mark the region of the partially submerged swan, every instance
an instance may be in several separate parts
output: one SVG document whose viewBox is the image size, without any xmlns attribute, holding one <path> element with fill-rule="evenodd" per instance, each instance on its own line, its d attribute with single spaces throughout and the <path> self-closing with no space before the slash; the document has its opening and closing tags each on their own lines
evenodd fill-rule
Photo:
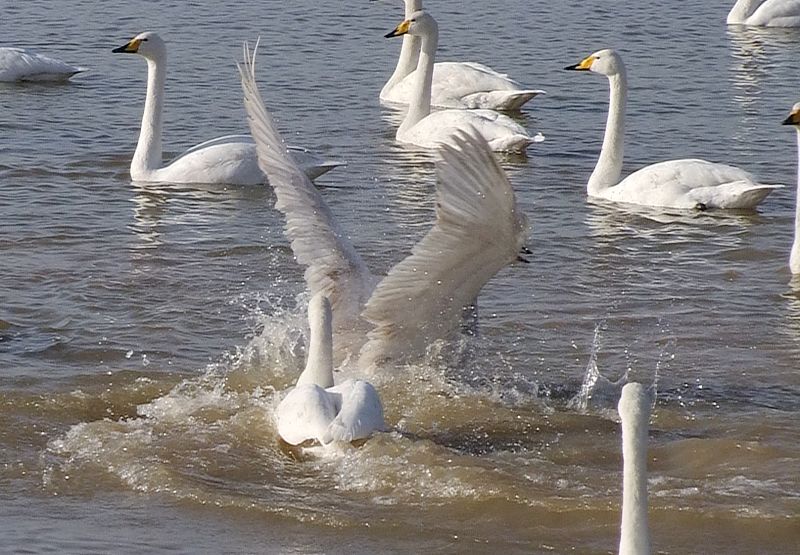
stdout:
<svg viewBox="0 0 800 555">
<path fill-rule="evenodd" d="M 133 53 L 141 55 L 147 60 L 148 70 L 147 91 L 140 135 L 130 168 L 133 181 L 185 183 L 222 183 L 240 185 L 256 185 L 265 182 L 265 174 L 259 169 L 255 146 L 250 135 L 230 135 L 204 142 L 186 151 L 167 165 L 162 164 L 162 118 L 166 69 L 166 45 L 158 34 L 151 32 L 145 32 L 138 35 L 124 45 L 114 49 L 114 53 Z M 325 160 L 302 149 L 294 148 L 292 154 L 309 178 L 313 179 L 343 163 L 335 161 Z"/>
<path fill-rule="evenodd" d="M 800 101 L 793 106 L 790 114 L 782 123 L 785 125 L 790 125 L 794 126 L 797 132 L 798 152 L 798 181 L 795 205 L 795 214 L 794 237 L 793 244 L 791 250 L 789 266 L 792 274 L 800 274 Z"/>
<path fill-rule="evenodd" d="M 627 97 L 627 78 L 624 65 L 618 53 L 611 49 L 604 49 L 590 55 L 577 64 L 564 68 L 570 70 L 595 72 L 607 76 L 610 86 L 610 105 L 604 138 L 598 162 L 587 183 L 587 195 L 619 202 L 658 207 L 685 209 L 740 209 L 753 208 L 778 186 L 758 183 L 751 174 L 737 167 L 696 159 L 684 159 L 665 161 L 647 166 L 621 179 L 624 145 L 624 120 Z"/>
<path fill-rule="evenodd" d="M 332 314 L 330 302 L 322 293 L 316 293 L 309 302 L 308 315 L 310 330 L 306 365 L 295 386 L 287 392 L 277 407 L 275 414 L 279 436 L 288 444 L 298 446 L 310 441 L 326 446 L 332 443 L 346 443 L 369 438 L 374 432 L 384 429 L 383 408 L 378 394 L 374 387 L 366 381 L 349 379 L 334 386 L 333 367 L 333 342 Z"/>
<path fill-rule="evenodd" d="M 737 0 L 727 16 L 726 23 L 730 25 L 740 25 L 770 27 L 800 27 L 800 0 Z"/>
<path fill-rule="evenodd" d="M 322 293 L 330 299 L 334 317 L 334 347 L 338 360 L 358 356 L 358 366 L 371 369 L 383 361 L 399 362 L 421 357 L 432 341 L 453 337 L 458 331 L 464 307 L 472 305 L 484 284 L 503 268 L 518 259 L 527 233 L 527 219 L 517 208 L 513 190 L 503 170 L 480 135 L 473 129 L 458 130 L 449 144 L 443 144 L 439 149 L 436 220 L 432 228 L 412 249 L 411 254 L 392 268 L 386 277 L 376 276 L 369 271 L 319 193 L 287 154 L 285 145 L 261 98 L 255 79 L 254 57 L 245 46 L 244 62 L 239 66 L 246 107 L 261 166 L 267 174 L 277 197 L 276 208 L 286 216 L 286 233 L 297 261 L 305 267 L 305 280 L 312 295 Z"/>
<path fill-rule="evenodd" d="M 59 60 L 35 53 L 27 49 L 12 47 L 0 47 L 0 82 L 51 82 L 66 81 L 75 74 L 86 71 L 86 68 L 71 65 Z"/>
<path fill-rule="evenodd" d="M 520 125 L 508 117 L 491 110 L 463 110 L 449 109 L 431 112 L 432 83 L 435 54 L 438 42 L 438 26 L 434 18 L 425 11 L 417 11 L 398 25 L 395 29 L 386 35 L 387 38 L 409 34 L 421 38 L 421 48 L 407 113 L 396 134 L 396 139 L 400 142 L 427 148 L 433 148 L 450 137 L 456 129 L 464 129 L 471 125 L 480 133 L 493 151 L 524 151 L 529 144 L 545 139 L 540 135 L 533 137 Z"/>
<path fill-rule="evenodd" d="M 546 92 L 538 89 L 525 89 L 516 81 L 482 64 L 470 62 L 438 62 L 434 65 L 432 82 L 431 105 L 438 108 L 512 110 L 518 110 L 531 99 Z M 400 54 L 394 72 L 380 92 L 381 102 L 403 105 L 408 104 L 413 95 L 416 70 L 421 44 L 420 38 L 407 33 L 403 38 Z M 405 0 L 405 18 L 409 20 L 413 13 L 422 10 L 422 0 Z"/>
</svg>

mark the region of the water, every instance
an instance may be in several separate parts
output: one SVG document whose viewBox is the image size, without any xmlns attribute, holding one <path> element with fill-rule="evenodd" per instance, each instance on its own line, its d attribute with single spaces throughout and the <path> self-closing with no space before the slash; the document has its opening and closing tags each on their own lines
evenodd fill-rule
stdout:
<svg viewBox="0 0 800 555">
<path fill-rule="evenodd" d="M 550 94 L 532 101 L 519 120 L 549 138 L 527 157 L 503 160 L 532 225 L 532 264 L 506 268 L 481 294 L 482 335 L 465 367 L 445 368 L 434 362 L 393 370 L 378 381 L 391 431 L 334 460 L 296 460 L 279 448 L 269 411 L 303 364 L 303 275 L 293 262 L 269 188 L 136 185 L 127 176 L 144 97 L 145 63 L 110 51 L 144 29 L 160 31 L 170 46 L 164 145 L 170 156 L 204 139 L 247 130 L 235 67 L 242 41 L 263 37 L 258 69 L 264 97 L 292 142 L 350 162 L 319 181 L 326 199 L 374 270 L 387 270 L 427 230 L 432 216 L 434 173 L 431 156 L 394 145 L 393 114 L 377 105 L 377 95 L 399 51 L 399 42 L 380 38 L 403 17 L 400 1 L 342 6 L 315 2 L 113 3 L 32 1 L 4 6 L 3 44 L 31 47 L 92 69 L 68 86 L 2 86 L 0 166 L 0 301 L 0 552 L 357 553 L 610 553 L 616 550 L 621 482 L 618 426 L 611 405 L 599 394 L 580 411 L 574 400 L 589 369 L 613 380 L 624 374 L 659 384 L 650 437 L 651 526 L 654 549 L 662 553 L 790 553 L 800 543 L 800 444 L 796 418 L 800 407 L 800 290 L 786 269 L 792 234 L 796 153 L 793 132 L 778 125 L 798 98 L 794 70 L 800 47 L 797 31 L 735 31 L 723 25 L 728 6 L 703 2 L 542 4 L 513 0 L 474 11 L 453 0 L 429 3 L 441 26 L 441 58 L 482 61 Z M 788 184 L 750 214 L 667 214 L 587 202 L 584 185 L 596 158 L 606 114 L 606 79 L 560 69 L 607 45 L 622 51 L 631 80 L 625 171 L 670 157 L 697 156 L 740 164 L 769 182 Z"/>
</svg>

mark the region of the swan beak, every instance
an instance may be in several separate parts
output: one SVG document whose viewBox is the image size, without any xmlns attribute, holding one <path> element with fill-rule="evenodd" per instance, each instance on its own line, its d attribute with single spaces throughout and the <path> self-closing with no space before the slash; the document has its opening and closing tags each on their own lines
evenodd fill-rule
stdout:
<svg viewBox="0 0 800 555">
<path fill-rule="evenodd" d="M 569 66 L 567 66 L 563 69 L 567 70 L 586 71 L 590 70 L 592 64 L 595 58 L 591 56 L 584 58 L 580 63 Z"/>
<path fill-rule="evenodd" d="M 111 53 L 137 53 L 140 45 L 141 41 L 140 39 L 133 39 L 124 45 L 113 49 Z"/>
<path fill-rule="evenodd" d="M 793 111 L 782 123 L 782 125 L 800 125 L 800 111 Z"/>
<path fill-rule="evenodd" d="M 399 24 L 395 29 L 385 35 L 384 34 L 384 38 L 388 38 L 400 36 L 407 34 L 409 30 L 410 24 L 410 20 L 405 20 Z"/>
</svg>

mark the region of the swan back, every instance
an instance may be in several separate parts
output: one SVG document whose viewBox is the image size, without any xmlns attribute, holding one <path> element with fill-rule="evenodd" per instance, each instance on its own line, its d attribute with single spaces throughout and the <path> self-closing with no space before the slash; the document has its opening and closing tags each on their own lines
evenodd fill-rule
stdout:
<svg viewBox="0 0 800 555">
<path fill-rule="evenodd" d="M 321 293 L 317 293 L 311 298 L 308 308 L 308 318 L 310 329 L 308 354 L 305 368 L 298 380 L 297 385 L 311 384 L 324 388 L 328 388 L 334 385 L 333 375 L 332 316 L 330 301 Z"/>
<path fill-rule="evenodd" d="M 775 27 L 795 27 L 800 26 L 800 0 L 738 0 L 731 9 L 725 22 L 730 25 L 741 25 Z"/>
<path fill-rule="evenodd" d="M 72 66 L 62 61 L 38 54 L 25 49 L 12 47 L 0 47 L 0 82 L 31 81 L 65 81 L 77 73 L 86 71 L 86 68 Z"/>
<path fill-rule="evenodd" d="M 640 383 L 630 382 L 623 386 L 618 408 L 622 426 L 623 475 L 623 498 L 619 555 L 646 555 L 650 553 L 650 542 L 649 538 L 647 488 L 647 449 L 649 420 L 652 403 L 652 399 L 646 387 Z"/>
</svg>

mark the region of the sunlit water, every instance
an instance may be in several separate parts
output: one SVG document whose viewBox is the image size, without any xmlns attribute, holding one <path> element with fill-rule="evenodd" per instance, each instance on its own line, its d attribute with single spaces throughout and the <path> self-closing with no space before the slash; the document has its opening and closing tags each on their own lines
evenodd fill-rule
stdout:
<svg viewBox="0 0 800 555">
<path fill-rule="evenodd" d="M 3 44 L 27 46 L 92 69 L 66 86 L 2 85 L 0 157 L 0 552 L 179 553 L 611 553 L 618 542 L 621 460 L 613 394 L 576 399 L 585 378 L 630 376 L 658 385 L 649 452 L 652 543 L 660 553 L 792 553 L 800 542 L 800 372 L 800 297 L 786 268 L 792 235 L 796 155 L 794 132 L 779 124 L 798 97 L 799 31 L 737 31 L 724 26 L 727 2 L 506 2 L 473 6 L 452 0 L 428 3 L 441 26 L 441 57 L 486 62 L 549 94 L 534 100 L 518 119 L 548 140 L 531 148 L 530 157 L 503 160 L 533 227 L 531 264 L 509 267 L 490 283 L 480 298 L 481 337 L 469 344 L 468 362 L 452 368 L 432 353 L 425 364 L 388 370 L 376 380 L 386 406 L 389 431 L 336 458 L 297 460 L 279 447 L 271 414 L 279 392 L 296 378 L 304 357 L 304 287 L 268 188 L 133 185 L 127 174 L 144 98 L 145 65 L 141 58 L 109 52 L 143 29 L 160 31 L 170 46 L 164 143 L 168 156 L 209 137 L 247 131 L 235 67 L 242 41 L 263 37 L 258 69 L 263 94 L 292 142 L 350 162 L 319 180 L 324 196 L 372 267 L 383 272 L 400 259 L 431 224 L 435 176 L 431 155 L 399 148 L 393 141 L 395 115 L 377 105 L 377 95 L 398 53 L 399 41 L 380 38 L 402 18 L 401 2 L 207 2 L 107 3 L 33 0 L 4 7 Z M 788 184 L 750 214 L 666 214 L 587 202 L 584 186 L 597 155 L 606 114 L 607 84 L 603 77 L 560 70 L 605 45 L 622 51 L 631 81 L 625 171 L 662 158 L 696 156 L 743 165 L 767 182 Z"/>
</svg>

